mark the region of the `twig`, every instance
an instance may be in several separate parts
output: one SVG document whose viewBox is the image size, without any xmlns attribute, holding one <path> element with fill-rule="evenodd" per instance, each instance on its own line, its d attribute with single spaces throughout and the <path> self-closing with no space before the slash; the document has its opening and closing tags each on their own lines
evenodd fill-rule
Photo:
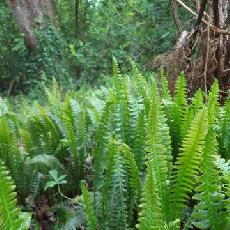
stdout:
<svg viewBox="0 0 230 230">
<path fill-rule="evenodd" d="M 174 19 L 178 30 L 181 35 L 182 29 L 182 27 L 178 16 L 176 11 L 176 7 L 174 1 L 175 0 L 172 0 L 170 1 L 173 14 Z"/>
<path fill-rule="evenodd" d="M 15 82 L 15 79 L 14 79 L 12 80 L 11 80 L 9 88 L 7 92 L 7 96 L 10 96 L 12 90 Z"/>
<path fill-rule="evenodd" d="M 209 50 L 210 34 L 210 28 L 211 12 L 210 7 L 208 4 L 209 10 L 209 19 L 207 33 L 207 40 L 206 55 L 205 65 L 204 76 L 204 83 L 205 97 L 207 101 L 208 92 L 207 91 L 207 72 L 208 66 Z"/>
<path fill-rule="evenodd" d="M 222 30 L 222 29 L 216 27 L 210 23 L 209 24 L 206 20 L 202 19 L 202 22 L 206 25 L 210 24 L 209 25 L 210 29 L 217 33 L 221 34 L 230 35 L 230 32 L 226 30 Z M 185 9 L 193 15 L 193 16 L 198 17 L 198 14 L 196 13 L 184 3 L 180 0 L 174 0 L 179 4 Z"/>
</svg>

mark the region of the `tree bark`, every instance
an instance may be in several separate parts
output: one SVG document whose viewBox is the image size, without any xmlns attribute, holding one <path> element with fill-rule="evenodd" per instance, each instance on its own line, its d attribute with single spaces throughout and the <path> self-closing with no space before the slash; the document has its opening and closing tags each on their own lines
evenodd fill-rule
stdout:
<svg viewBox="0 0 230 230">
<path fill-rule="evenodd" d="M 8 0 L 8 4 L 11 9 L 13 14 L 20 29 L 25 35 L 25 44 L 28 50 L 31 51 L 35 51 L 37 47 L 38 43 L 38 41 L 33 31 L 36 28 L 41 28 L 44 23 L 48 18 L 52 24 L 54 21 L 54 16 L 53 5 L 51 0 Z"/>
</svg>

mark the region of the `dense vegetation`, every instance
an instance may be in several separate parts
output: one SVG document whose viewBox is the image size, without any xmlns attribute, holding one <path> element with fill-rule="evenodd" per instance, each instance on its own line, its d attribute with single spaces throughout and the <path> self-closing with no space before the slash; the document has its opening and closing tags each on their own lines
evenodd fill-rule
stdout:
<svg viewBox="0 0 230 230">
<path fill-rule="evenodd" d="M 161 76 L 143 76 L 132 61 L 132 70 L 130 74 L 121 74 L 115 59 L 113 62 L 113 81 L 97 90 L 83 88 L 78 91 L 63 92 L 56 82 L 49 88 L 45 88 L 47 102 L 44 106 L 36 102 L 29 106 L 25 101 L 21 102 L 19 111 L 15 112 L 7 101 L 2 99 L 0 103 L 0 211 L 0 225 L 3 230 L 26 229 L 30 226 L 36 229 L 72 229 L 105 229 L 211 229 L 230 229 L 230 164 L 230 98 L 223 107 L 219 105 L 219 94 L 218 81 L 214 82 L 207 96 L 199 89 L 191 99 L 187 97 L 185 76 L 179 76 L 173 98 L 169 92 L 167 80 L 162 70 Z"/>
<path fill-rule="evenodd" d="M 100 230 L 121 230 L 130 229 L 151 230 L 187 230 L 191 229 L 222 230 L 230 230 L 230 29 L 230 3 L 226 0 L 43 0 L 8 0 L 0 2 L 0 206 L 0 230 L 73 230 L 77 229 Z"/>
<path fill-rule="evenodd" d="M 108 1 L 102 0 L 98 1 L 80 0 L 58 0 L 54 1 L 54 10 L 55 16 L 52 23 L 48 20 L 44 22 L 35 22 L 40 25 L 31 29 L 38 40 L 38 44 L 35 51 L 31 51 L 30 47 L 28 48 L 25 41 L 26 37 L 19 28 L 18 24 L 14 16 L 6 1 L 0 1 L 0 20 L 2 25 L 0 29 L 0 71 L 1 75 L 0 84 L 1 95 L 13 95 L 21 93 L 26 93 L 33 98 L 38 98 L 41 94 L 41 81 L 48 82 L 54 77 L 61 84 L 63 88 L 76 88 L 84 82 L 94 83 L 97 81 L 103 81 L 103 76 L 107 76 L 111 74 L 112 64 L 112 56 L 116 57 L 124 70 L 129 69 L 128 61 L 130 57 L 136 62 L 144 67 L 154 56 L 173 49 L 176 39 L 176 29 L 168 0 L 143 1 L 133 0 L 124 1 L 112 0 Z M 181 17 L 182 22 L 186 22 L 190 16 L 180 9 L 178 12 Z M 185 23 L 187 27 L 190 25 Z"/>
</svg>

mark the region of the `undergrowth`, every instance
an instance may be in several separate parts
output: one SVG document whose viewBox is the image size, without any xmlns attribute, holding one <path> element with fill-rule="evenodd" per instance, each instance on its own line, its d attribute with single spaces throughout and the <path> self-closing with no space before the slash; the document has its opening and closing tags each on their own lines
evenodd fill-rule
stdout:
<svg viewBox="0 0 230 230">
<path fill-rule="evenodd" d="M 223 107 L 219 105 L 219 92 L 218 81 L 214 82 L 207 97 L 199 89 L 192 99 L 187 97 L 185 76 L 179 75 L 174 95 L 170 95 L 166 76 L 162 73 L 159 78 L 146 79 L 132 62 L 132 72 L 128 75 L 121 74 L 115 59 L 113 69 L 113 83 L 111 87 L 102 87 L 97 90 L 80 90 L 76 92 L 64 92 L 54 80 L 52 88 L 45 88 L 47 102 L 45 106 L 36 102 L 31 106 L 25 102 L 21 102 L 21 112 L 16 113 L 6 100 L 0 99 L 0 229 L 28 229 L 29 224 L 33 228 L 54 229 L 79 229 L 84 226 L 88 229 L 139 229 L 143 230 L 156 229 L 208 229 L 217 230 L 230 228 L 230 168 L 229 164 L 230 154 L 230 100 L 228 99 Z"/>
</svg>

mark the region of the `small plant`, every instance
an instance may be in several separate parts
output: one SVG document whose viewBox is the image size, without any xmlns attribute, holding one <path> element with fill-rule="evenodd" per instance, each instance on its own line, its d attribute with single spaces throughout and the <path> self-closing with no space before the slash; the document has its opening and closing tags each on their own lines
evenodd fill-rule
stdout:
<svg viewBox="0 0 230 230">
<path fill-rule="evenodd" d="M 44 188 L 45 191 L 50 188 L 58 187 L 56 188 L 58 188 L 58 192 L 61 196 L 68 199 L 71 199 L 67 197 L 61 192 L 60 185 L 67 184 L 67 180 L 65 180 L 66 176 L 67 175 L 59 175 L 57 170 L 51 170 L 50 169 L 49 174 L 51 178 L 51 180 L 47 181 Z"/>
</svg>

